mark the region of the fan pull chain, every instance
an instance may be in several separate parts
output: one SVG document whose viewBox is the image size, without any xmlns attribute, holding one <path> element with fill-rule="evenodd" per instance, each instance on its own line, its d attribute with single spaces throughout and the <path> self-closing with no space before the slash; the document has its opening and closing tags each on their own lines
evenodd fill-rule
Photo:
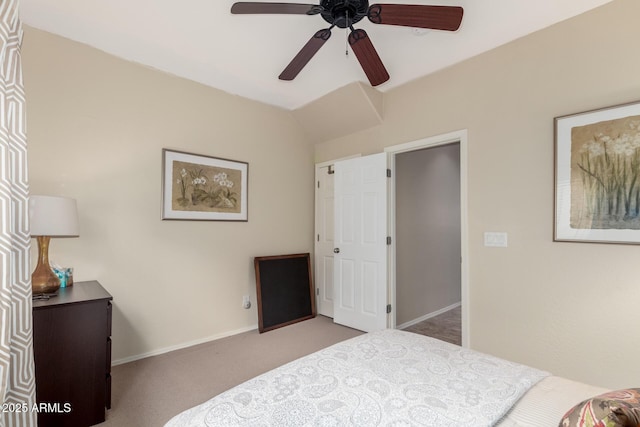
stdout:
<svg viewBox="0 0 640 427">
<path fill-rule="evenodd" d="M 345 37 L 345 56 L 348 57 L 348 34 L 347 28 L 351 27 L 351 25 L 349 22 L 349 17 L 348 10 L 344 12 L 346 12 L 346 18 Z"/>
<path fill-rule="evenodd" d="M 345 56 L 348 57 L 348 31 L 345 31 Z"/>
</svg>

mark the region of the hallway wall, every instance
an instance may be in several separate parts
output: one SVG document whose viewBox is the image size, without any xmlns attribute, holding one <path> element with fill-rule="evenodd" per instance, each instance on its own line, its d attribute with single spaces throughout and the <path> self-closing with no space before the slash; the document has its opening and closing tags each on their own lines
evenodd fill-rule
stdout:
<svg viewBox="0 0 640 427">
<path fill-rule="evenodd" d="M 461 301 L 460 240 L 460 144 L 456 143 L 397 154 L 395 171 L 396 177 L 396 324 L 402 325 Z"/>
</svg>

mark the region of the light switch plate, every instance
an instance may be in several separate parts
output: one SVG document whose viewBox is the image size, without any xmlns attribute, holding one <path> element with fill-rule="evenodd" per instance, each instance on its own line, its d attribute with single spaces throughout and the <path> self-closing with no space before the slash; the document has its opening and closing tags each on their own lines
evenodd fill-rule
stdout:
<svg viewBox="0 0 640 427">
<path fill-rule="evenodd" d="M 484 232 L 484 246 L 489 247 L 507 247 L 507 232 Z"/>
</svg>

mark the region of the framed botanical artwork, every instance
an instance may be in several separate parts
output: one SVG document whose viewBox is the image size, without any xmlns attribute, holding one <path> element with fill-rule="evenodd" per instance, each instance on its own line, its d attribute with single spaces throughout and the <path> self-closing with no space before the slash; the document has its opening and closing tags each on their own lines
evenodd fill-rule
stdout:
<svg viewBox="0 0 640 427">
<path fill-rule="evenodd" d="M 163 149 L 162 154 L 163 171 L 162 182 L 162 220 L 204 220 L 227 221 L 248 221 L 248 163 L 202 155 Z"/>
<path fill-rule="evenodd" d="M 640 102 L 627 104 L 555 118 L 555 218 L 554 241 L 563 241 L 638 244 L 640 240 Z"/>
</svg>

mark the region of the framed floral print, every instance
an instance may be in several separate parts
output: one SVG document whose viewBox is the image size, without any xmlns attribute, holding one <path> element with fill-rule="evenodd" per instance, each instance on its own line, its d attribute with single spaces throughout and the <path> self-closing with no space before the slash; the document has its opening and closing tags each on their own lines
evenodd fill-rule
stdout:
<svg viewBox="0 0 640 427">
<path fill-rule="evenodd" d="M 561 241 L 639 244 L 640 240 L 640 102 L 611 107 L 555 118 L 555 218 L 554 241 Z"/>
<path fill-rule="evenodd" d="M 232 160 L 171 150 L 163 148 L 162 155 L 163 170 L 162 183 L 162 220 L 203 220 L 226 221 L 248 221 L 248 163 Z"/>
</svg>

